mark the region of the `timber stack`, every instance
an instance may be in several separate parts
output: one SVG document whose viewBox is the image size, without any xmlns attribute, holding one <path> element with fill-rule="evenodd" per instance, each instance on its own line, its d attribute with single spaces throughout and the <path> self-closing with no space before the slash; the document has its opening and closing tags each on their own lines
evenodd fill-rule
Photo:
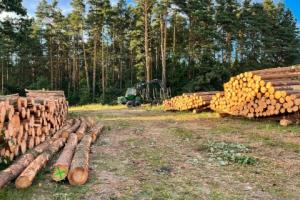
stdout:
<svg viewBox="0 0 300 200">
<path fill-rule="evenodd" d="M 167 111 L 182 111 L 199 110 L 203 110 L 209 108 L 210 102 L 212 98 L 217 92 L 213 91 L 211 92 L 206 92 L 186 93 L 182 94 L 184 95 L 174 97 L 170 99 L 163 102 L 164 109 Z"/>
<path fill-rule="evenodd" d="M 88 179 L 89 171 L 89 155 L 91 146 L 96 140 L 103 130 L 104 126 L 99 123 L 95 125 L 90 124 L 82 118 L 81 119 L 67 120 L 64 126 L 51 137 L 19 157 L 19 158 L 12 162 L 12 164 L 0 172 L 0 189 L 14 179 L 16 188 L 27 188 L 31 186 L 36 176 L 55 154 L 64 146 L 62 152 L 55 163 L 52 168 L 52 179 L 55 181 L 61 181 L 67 178 L 71 185 L 80 185 L 85 184 Z M 71 133 L 66 135 L 66 132 Z"/>
<path fill-rule="evenodd" d="M 220 113 L 224 113 L 236 116 L 242 116 L 250 118 L 259 117 L 279 116 L 292 114 L 298 112 L 300 108 L 300 65 L 290 66 L 291 67 L 273 68 L 242 73 L 230 79 L 230 81 L 224 84 L 224 93 L 217 93 L 212 99 L 210 105 L 212 109 Z"/>
<path fill-rule="evenodd" d="M 63 91 L 59 91 L 27 90 L 27 97 L 22 97 L 17 94 L 4 96 L 0 96 L 0 126 L 1 130 L 0 143 L 0 162 L 14 159 L 17 155 L 24 154 L 29 149 L 33 148 L 52 136 L 55 132 L 61 128 L 67 116 L 68 104 L 64 95 Z"/>
</svg>

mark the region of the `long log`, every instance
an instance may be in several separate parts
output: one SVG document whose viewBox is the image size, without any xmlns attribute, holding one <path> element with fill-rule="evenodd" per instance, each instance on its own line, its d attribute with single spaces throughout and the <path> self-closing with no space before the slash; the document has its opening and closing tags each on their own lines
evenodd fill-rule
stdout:
<svg viewBox="0 0 300 200">
<path fill-rule="evenodd" d="M 65 138 L 59 138 L 51 144 L 49 148 L 44 152 L 38 156 L 35 160 L 30 163 L 27 167 L 16 180 L 15 184 L 17 188 L 26 188 L 32 185 L 32 182 L 35 177 L 39 171 L 43 168 L 51 157 L 63 146 L 65 142 Z"/>
<path fill-rule="evenodd" d="M 77 129 L 80 127 L 81 121 L 82 120 L 77 119 L 73 120 L 75 121 L 73 125 L 68 129 L 63 130 L 61 134 L 61 137 L 68 138 L 69 134 L 74 133 L 76 133 Z"/>
<path fill-rule="evenodd" d="M 89 155 L 90 147 L 94 140 L 93 138 L 97 138 L 97 137 L 103 129 L 103 127 L 101 124 L 97 124 L 90 132 L 90 134 L 84 136 L 83 138 L 77 147 L 72 161 L 68 176 L 69 183 L 72 185 L 80 185 L 85 184 L 88 178 L 89 160 Z"/>
<path fill-rule="evenodd" d="M 78 141 L 80 141 L 83 137 L 86 131 L 87 127 L 87 122 L 83 119 L 81 119 L 81 124 L 76 133 L 78 138 Z"/>
<path fill-rule="evenodd" d="M 77 136 L 77 134 L 71 133 L 65 146 L 61 154 L 55 164 L 53 165 L 52 169 L 52 178 L 53 180 L 58 182 L 63 180 L 67 177 L 72 160 L 78 141 Z"/>
</svg>

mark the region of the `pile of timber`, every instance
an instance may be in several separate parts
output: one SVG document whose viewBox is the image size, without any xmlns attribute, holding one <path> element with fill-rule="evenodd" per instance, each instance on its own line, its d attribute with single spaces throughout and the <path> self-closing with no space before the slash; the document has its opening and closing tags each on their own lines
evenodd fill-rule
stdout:
<svg viewBox="0 0 300 200">
<path fill-rule="evenodd" d="M 204 109 L 209 108 L 210 102 L 212 98 L 217 92 L 213 91 L 211 92 L 206 92 L 186 93 L 182 94 L 184 95 L 174 97 L 170 99 L 163 102 L 164 109 L 167 111 L 181 111 L 200 110 Z"/>
<path fill-rule="evenodd" d="M 298 112 L 300 104 L 300 65 L 278 68 L 274 68 L 248 72 L 242 73 L 230 79 L 230 81 L 224 84 L 224 93 L 217 93 L 212 99 L 210 105 L 212 109 L 220 113 L 225 113 L 236 116 L 242 116 L 250 118 L 259 117 L 264 117 L 284 115 Z"/>
<path fill-rule="evenodd" d="M 33 148 L 52 136 L 55 132 L 61 128 L 66 118 L 68 110 L 68 103 L 64 95 L 63 91 L 37 91 L 29 90 L 26 97 L 21 97 L 17 94 L 14 95 L 0 96 L 0 127 L 1 131 L 0 140 L 0 163 L 4 161 L 12 160 L 17 156 L 24 153 L 29 149 Z"/>
<path fill-rule="evenodd" d="M 62 181 L 67 177 L 71 185 L 80 185 L 87 182 L 89 170 L 89 156 L 90 148 L 102 131 L 104 127 L 102 124 L 91 125 L 83 119 L 76 119 L 74 120 L 68 120 L 64 126 L 53 135 L 53 136 L 22 155 L 17 159 L 6 169 L 0 172 L 0 188 L 1 188 L 11 181 L 16 179 L 15 184 L 17 188 L 27 188 L 31 186 L 35 177 L 54 155 L 64 146 L 62 152 L 52 168 L 52 179 L 55 181 Z"/>
</svg>

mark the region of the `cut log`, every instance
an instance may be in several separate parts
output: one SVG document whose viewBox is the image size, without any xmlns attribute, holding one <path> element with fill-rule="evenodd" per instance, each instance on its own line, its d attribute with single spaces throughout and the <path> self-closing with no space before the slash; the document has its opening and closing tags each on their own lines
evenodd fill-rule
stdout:
<svg viewBox="0 0 300 200">
<path fill-rule="evenodd" d="M 101 123 L 96 124 L 93 128 L 90 129 L 88 135 L 90 135 L 92 138 L 92 143 L 94 143 L 97 139 L 100 133 L 103 131 L 104 127 Z"/>
<path fill-rule="evenodd" d="M 76 133 L 77 135 L 78 141 L 80 141 L 83 137 L 85 134 L 87 128 L 87 124 L 85 120 L 83 119 L 81 119 L 81 124 Z"/>
<path fill-rule="evenodd" d="M 85 184 L 88 178 L 89 162 L 89 155 L 90 147 L 92 143 L 92 137 L 89 135 L 85 135 L 77 147 L 73 158 L 68 176 L 69 183 L 72 185 L 81 185 Z"/>
<path fill-rule="evenodd" d="M 72 161 L 68 176 L 69 183 L 72 185 L 81 185 L 87 182 L 89 171 L 88 173 L 89 167 L 89 153 L 91 144 L 96 140 L 92 138 L 97 138 L 97 137 L 103 129 L 103 125 L 99 124 L 97 124 L 94 128 L 93 127 L 89 133 L 90 134 L 85 135 L 77 147 Z"/>
<path fill-rule="evenodd" d="M 69 128 L 68 129 L 64 129 L 61 134 L 61 137 L 68 138 L 69 136 L 69 134 L 74 133 L 76 133 L 77 129 L 80 127 L 81 121 L 78 119 L 73 120 L 75 121 L 73 125 Z"/>
<path fill-rule="evenodd" d="M 78 140 L 77 138 L 77 134 L 71 133 L 68 139 L 68 141 L 63 150 L 61 154 L 56 162 L 53 166 L 52 173 L 52 179 L 55 181 L 61 181 L 63 180 L 67 177 L 72 160 L 77 144 Z"/>
<path fill-rule="evenodd" d="M 17 188 L 26 188 L 32 185 L 32 182 L 35 177 L 40 170 L 44 167 L 50 158 L 64 145 L 65 139 L 66 138 L 60 138 L 53 142 L 47 150 L 38 156 L 35 160 L 30 163 L 27 167 L 16 180 L 15 184 Z"/>
</svg>

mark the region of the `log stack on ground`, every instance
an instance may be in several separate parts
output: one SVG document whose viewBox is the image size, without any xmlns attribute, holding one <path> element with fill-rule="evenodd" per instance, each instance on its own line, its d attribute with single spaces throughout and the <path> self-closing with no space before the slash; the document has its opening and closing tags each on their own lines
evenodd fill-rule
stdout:
<svg viewBox="0 0 300 200">
<path fill-rule="evenodd" d="M 260 117 L 267 117 L 295 113 L 299 111 L 300 101 L 300 65 L 278 68 L 274 68 L 248 72 L 243 73 L 231 78 L 230 81 L 224 84 L 224 93 L 217 93 L 212 99 L 211 104 L 210 102 L 211 109 L 221 113 L 225 113 L 236 116 L 244 116 L 249 118 Z"/>
<path fill-rule="evenodd" d="M 62 139 L 51 137 L 53 138 L 49 139 L 42 143 L 38 145 L 24 154 L 22 155 L 16 160 L 8 167 L 4 170 L 0 171 L 0 188 L 1 188 L 9 182 L 13 180 L 19 176 L 37 156 L 51 148 L 51 146 L 54 142 L 54 147 L 56 141 L 60 141 Z M 73 120 L 69 121 L 69 119 L 67 123 L 73 122 L 71 121 Z"/>
<path fill-rule="evenodd" d="M 0 162 L 12 160 L 17 156 L 24 153 L 28 150 L 50 138 L 55 132 L 61 128 L 67 116 L 68 104 L 64 96 L 63 91 L 31 91 L 27 91 L 27 97 L 21 97 L 18 95 L 14 95 L 0 96 L 0 126 L 2 134 L 0 136 Z"/>
<path fill-rule="evenodd" d="M 163 106 L 166 111 L 188 111 L 196 109 L 204 109 L 209 108 L 210 102 L 212 98 L 217 92 L 213 91 L 211 92 L 207 92 L 187 93 L 182 94 L 184 95 L 174 97 L 170 99 L 163 102 Z"/>
</svg>

